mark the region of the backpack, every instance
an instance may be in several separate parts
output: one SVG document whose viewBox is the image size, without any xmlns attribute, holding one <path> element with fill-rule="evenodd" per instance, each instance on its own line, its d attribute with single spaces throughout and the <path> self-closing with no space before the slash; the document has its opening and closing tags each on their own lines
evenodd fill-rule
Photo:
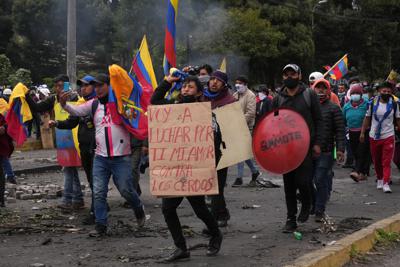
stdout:
<svg viewBox="0 0 400 267">
<path fill-rule="evenodd" d="M 393 123 L 395 127 L 396 125 L 396 114 L 399 102 L 400 101 L 396 101 L 396 100 L 393 96 L 393 105 L 394 103 L 392 110 L 393 108 Z M 371 118 L 373 115 L 373 108 L 376 103 L 374 101 L 378 99 L 375 97 L 368 101 L 368 109 L 370 109 L 371 114 Z"/>
</svg>

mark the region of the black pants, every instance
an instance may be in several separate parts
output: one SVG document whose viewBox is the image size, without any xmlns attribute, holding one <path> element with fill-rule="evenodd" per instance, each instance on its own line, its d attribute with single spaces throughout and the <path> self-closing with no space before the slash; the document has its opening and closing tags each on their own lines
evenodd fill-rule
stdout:
<svg viewBox="0 0 400 267">
<path fill-rule="evenodd" d="M 180 222 L 176 210 L 182 201 L 183 197 L 177 198 L 162 198 L 162 210 L 166 223 L 174 241 L 176 247 L 186 250 L 187 249 Z M 206 205 L 204 196 L 192 196 L 187 198 L 197 217 L 203 221 L 206 225 L 212 236 L 218 235 L 219 231 L 218 229 L 218 225 L 216 221 L 208 209 Z"/>
<path fill-rule="evenodd" d="M 92 199 L 91 208 L 91 212 L 94 212 L 94 206 L 93 208 L 94 203 L 93 198 L 94 197 L 93 192 L 93 167 L 94 151 L 89 149 L 87 149 L 80 147 L 81 160 L 82 166 L 85 172 L 90 188 L 92 192 Z"/>
<path fill-rule="evenodd" d="M 0 204 L 4 204 L 4 200 L 5 186 L 5 177 L 2 165 L 2 160 L 3 160 L 1 156 L 0 158 Z"/>
<path fill-rule="evenodd" d="M 285 196 L 287 208 L 287 219 L 295 219 L 297 214 L 297 202 L 296 193 L 298 188 L 300 194 L 300 198 L 302 205 L 304 209 L 311 209 L 311 181 L 313 166 L 311 154 L 310 152 L 306 157 L 302 164 L 296 169 L 288 173 L 283 175 Z"/>
<path fill-rule="evenodd" d="M 370 170 L 371 160 L 370 148 L 369 139 L 369 134 L 368 130 L 365 134 L 366 137 L 364 143 L 360 143 L 359 140 L 361 131 L 350 131 L 349 134 L 351 149 L 353 151 L 353 155 L 355 160 L 355 171 L 359 173 L 361 173 L 365 175 L 369 174 Z"/>
<path fill-rule="evenodd" d="M 223 169 L 217 171 L 218 180 L 219 192 L 219 193 L 220 194 L 211 196 L 211 211 L 216 220 L 229 220 L 230 218 L 229 210 L 227 209 L 224 194 L 224 190 L 227 178 L 228 171 L 228 167 Z"/>
<path fill-rule="evenodd" d="M 139 182 L 140 180 L 140 173 L 139 169 L 141 158 L 142 152 L 142 148 L 141 146 L 139 147 L 132 147 L 132 174 L 134 187 L 139 196 L 142 194 Z"/>
</svg>

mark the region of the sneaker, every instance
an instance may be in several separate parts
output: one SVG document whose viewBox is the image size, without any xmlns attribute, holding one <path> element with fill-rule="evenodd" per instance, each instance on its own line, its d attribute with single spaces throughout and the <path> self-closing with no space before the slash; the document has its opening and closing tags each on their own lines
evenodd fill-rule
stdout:
<svg viewBox="0 0 400 267">
<path fill-rule="evenodd" d="M 107 231 L 107 227 L 106 225 L 96 224 L 95 229 L 89 232 L 89 237 L 102 237 L 106 235 Z"/>
<path fill-rule="evenodd" d="M 385 183 L 383 186 L 383 192 L 386 193 L 392 193 L 391 189 L 388 183 Z"/>
<path fill-rule="evenodd" d="M 293 233 L 297 228 L 297 224 L 295 219 L 287 219 L 286 223 L 282 230 L 283 233 Z"/>
<path fill-rule="evenodd" d="M 77 210 L 84 209 L 85 206 L 83 201 L 81 202 L 73 202 L 71 207 L 73 210 Z"/>
<path fill-rule="evenodd" d="M 140 228 L 144 226 L 146 219 L 146 218 L 143 205 L 138 209 L 135 209 L 135 215 L 137 220 L 137 224 Z"/>
<path fill-rule="evenodd" d="M 94 214 L 90 213 L 90 214 L 83 218 L 82 223 L 84 225 L 94 225 L 95 223 L 95 218 Z"/>
<path fill-rule="evenodd" d="M 184 250 L 180 248 L 178 248 L 174 250 L 176 251 L 171 252 L 173 253 L 165 259 L 164 262 L 174 262 L 180 260 L 186 260 L 190 258 L 190 252 L 186 249 Z"/>
<path fill-rule="evenodd" d="M 228 223 L 227 224 L 228 220 L 225 220 L 221 219 L 223 220 L 218 220 L 217 222 L 219 227 L 227 227 Z"/>
<path fill-rule="evenodd" d="M 352 172 L 351 171 L 350 176 L 353 180 L 354 181 L 358 183 L 360 179 L 360 177 L 358 173 L 356 172 Z"/>
<path fill-rule="evenodd" d="M 315 215 L 315 222 L 323 222 L 324 217 L 325 219 L 325 214 L 322 212 L 316 212 Z"/>
<path fill-rule="evenodd" d="M 7 182 L 13 184 L 17 184 L 17 182 L 15 178 L 15 176 L 9 177 L 7 175 Z"/>
<path fill-rule="evenodd" d="M 377 180 L 377 189 L 382 189 L 383 187 L 383 180 Z"/>
<path fill-rule="evenodd" d="M 257 183 L 256 180 L 251 180 L 248 185 L 250 187 L 257 187 Z"/>
<path fill-rule="evenodd" d="M 243 185 L 243 179 L 241 178 L 236 178 L 235 182 L 232 184 L 232 187 L 238 187 Z"/>
<path fill-rule="evenodd" d="M 58 208 L 64 210 L 72 210 L 72 204 L 70 203 L 60 203 L 62 204 L 58 204 L 57 207 Z"/>
<path fill-rule="evenodd" d="M 261 174 L 258 170 L 257 172 L 252 174 L 252 180 L 254 180 L 255 181 Z"/>
<path fill-rule="evenodd" d="M 310 207 L 308 207 L 302 206 L 300 213 L 297 219 L 297 221 L 301 223 L 305 223 L 308 219 L 310 214 Z"/>
<path fill-rule="evenodd" d="M 219 230 L 218 229 L 218 234 L 212 237 L 211 238 L 209 242 L 206 255 L 209 256 L 215 256 L 219 251 L 220 250 L 223 238 L 222 232 Z"/>
</svg>

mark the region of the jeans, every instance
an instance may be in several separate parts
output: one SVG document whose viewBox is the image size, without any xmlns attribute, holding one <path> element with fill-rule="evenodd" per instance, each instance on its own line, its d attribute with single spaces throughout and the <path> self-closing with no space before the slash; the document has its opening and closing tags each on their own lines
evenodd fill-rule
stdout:
<svg viewBox="0 0 400 267">
<path fill-rule="evenodd" d="M 139 166 L 141 162 L 141 154 L 142 148 L 140 147 L 132 147 L 132 172 L 133 184 L 135 189 L 140 196 L 141 192 L 139 184 L 140 177 Z"/>
<path fill-rule="evenodd" d="M 333 157 L 332 152 L 323 152 L 318 158 L 314 160 L 313 180 L 315 185 L 316 190 L 315 199 L 315 213 L 321 213 L 325 212 L 326 203 L 330 194 L 332 175 L 332 168 L 334 160 Z"/>
<path fill-rule="evenodd" d="M 135 212 L 142 208 L 142 203 L 133 185 L 132 171 L 131 156 L 107 157 L 96 155 L 94 159 L 93 172 L 94 207 L 95 211 L 95 218 L 96 224 L 107 225 L 107 200 L 108 186 L 111 175 L 113 176 L 113 181 L 121 195 L 130 205 Z"/>
<path fill-rule="evenodd" d="M 75 167 L 63 167 L 64 181 L 63 203 L 67 204 L 74 203 L 81 203 L 85 200 L 83 200 L 83 195 L 81 190 L 81 186 L 78 174 L 77 168 Z"/>
<path fill-rule="evenodd" d="M 9 158 L 5 157 L 4 157 L 2 161 L 2 166 L 5 174 L 7 178 L 11 178 L 15 177 Z"/>
<path fill-rule="evenodd" d="M 224 194 L 224 190 L 227 178 L 228 168 L 227 168 L 222 169 L 217 171 L 218 180 L 219 194 L 217 195 L 212 195 L 211 198 L 211 211 L 214 217 L 217 221 L 222 220 L 229 220 L 230 218 L 229 210 L 227 209 Z"/>
<path fill-rule="evenodd" d="M 82 166 L 84 169 L 92 194 L 91 201 L 91 212 L 94 212 L 94 208 L 93 185 L 93 163 L 94 153 L 92 150 L 82 149 L 82 147 L 80 147 L 80 151 L 81 157 Z"/>
<path fill-rule="evenodd" d="M 283 175 L 285 196 L 286 203 L 287 209 L 287 218 L 292 220 L 296 218 L 297 212 L 297 196 L 296 198 L 297 189 L 299 189 L 300 195 L 300 199 L 302 204 L 302 208 L 307 209 L 311 209 L 311 186 L 310 186 L 313 168 L 312 164 L 312 160 L 311 153 L 308 154 L 300 166 L 296 169 L 288 173 Z"/>
<path fill-rule="evenodd" d="M 250 169 L 252 174 L 256 174 L 258 171 L 256 167 L 255 167 L 252 159 L 248 159 L 247 161 L 241 162 L 237 164 L 238 173 L 238 177 L 241 178 L 244 176 L 244 164 L 245 162 Z"/>
<path fill-rule="evenodd" d="M 176 211 L 183 199 L 183 197 L 176 198 L 162 198 L 162 210 L 166 223 L 173 238 L 175 246 L 183 250 L 187 250 L 185 239 L 182 232 L 182 228 Z M 204 196 L 192 196 L 187 198 L 197 217 L 203 221 L 206 225 L 212 236 L 218 235 L 219 231 L 217 222 L 208 209 L 206 205 Z"/>
</svg>

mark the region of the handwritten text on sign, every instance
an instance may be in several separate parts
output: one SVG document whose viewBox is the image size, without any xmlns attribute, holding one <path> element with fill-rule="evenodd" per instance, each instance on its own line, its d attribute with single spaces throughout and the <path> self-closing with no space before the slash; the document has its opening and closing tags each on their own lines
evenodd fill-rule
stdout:
<svg viewBox="0 0 400 267">
<path fill-rule="evenodd" d="M 214 138 L 211 120 L 211 107 L 209 102 L 203 103 L 183 104 L 150 106 L 148 110 L 149 130 L 150 189 L 152 194 L 158 196 L 176 196 L 209 195 L 218 193 L 218 185 L 215 164 Z"/>
</svg>

